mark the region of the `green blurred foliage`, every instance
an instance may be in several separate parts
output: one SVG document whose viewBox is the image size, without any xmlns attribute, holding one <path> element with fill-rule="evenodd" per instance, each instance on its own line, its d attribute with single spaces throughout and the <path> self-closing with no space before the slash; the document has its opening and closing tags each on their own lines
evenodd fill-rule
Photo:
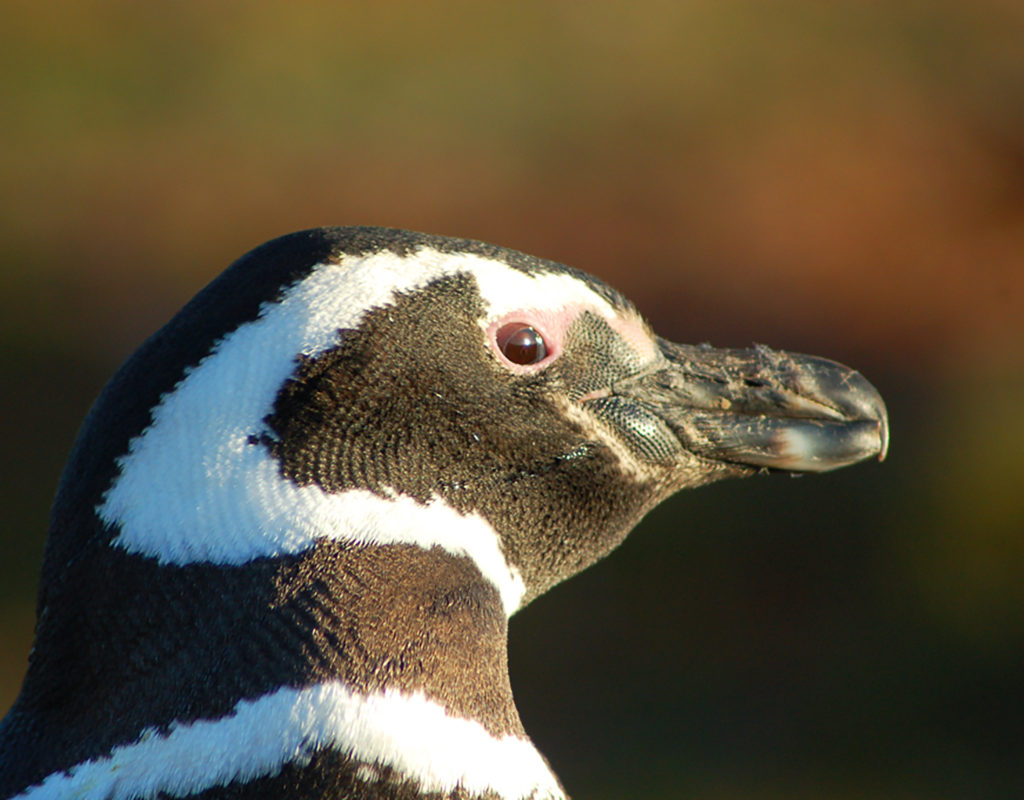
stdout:
<svg viewBox="0 0 1024 800">
<path fill-rule="evenodd" d="M 671 338 L 741 346 L 753 340 L 834 357 L 863 369 L 890 401 L 894 441 L 888 462 L 797 481 L 776 477 L 708 487 L 659 507 L 614 556 L 525 610 L 512 625 L 513 680 L 526 725 L 577 797 L 918 798 L 1023 796 L 1024 609 L 1024 415 L 1024 6 L 1006 0 L 713 2 L 321 2 L 14 2 L 0 6 L 0 272 L 4 522 L 0 530 L 0 708 L 14 699 L 30 645 L 33 598 L 50 500 L 77 424 L 116 363 L 231 260 L 272 235 L 320 224 L 384 224 L 489 240 L 583 267 L 615 283 Z"/>
</svg>

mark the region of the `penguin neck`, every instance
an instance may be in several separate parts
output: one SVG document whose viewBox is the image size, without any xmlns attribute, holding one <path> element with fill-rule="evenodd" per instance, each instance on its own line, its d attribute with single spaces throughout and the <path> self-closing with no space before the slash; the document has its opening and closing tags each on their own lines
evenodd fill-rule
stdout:
<svg viewBox="0 0 1024 800">
<path fill-rule="evenodd" d="M 83 664 L 83 673 L 105 676 L 103 683 L 60 687 L 59 696 L 80 695 L 72 712 L 24 707 L 25 720 L 43 736 L 75 743 L 62 758 L 55 753 L 24 769 L 26 785 L 47 779 L 39 799 L 78 796 L 84 781 L 102 795 L 112 775 L 125 787 L 156 785 L 175 797 L 220 792 L 230 785 L 258 783 L 266 796 L 321 797 L 325 791 L 375 798 L 563 797 L 561 787 L 526 735 L 514 705 L 507 670 L 507 620 L 498 592 L 470 559 L 436 547 L 427 549 L 411 544 L 363 545 L 320 541 L 304 553 L 232 567 L 207 565 L 163 566 L 113 548 L 106 582 L 89 586 L 102 601 L 87 614 L 109 619 L 113 607 L 123 611 L 118 623 L 127 636 L 122 645 L 87 652 L 105 663 Z M 207 753 L 204 764 L 217 764 L 217 771 L 195 770 L 195 752 Z M 72 629 L 62 624 L 42 637 L 49 645 Z M 73 570 L 83 578 L 98 572 L 85 564 Z M 60 677 L 51 673 L 35 676 L 43 684 Z"/>
<path fill-rule="evenodd" d="M 303 689 L 331 684 L 359 699 L 383 695 L 424 698 L 452 718 L 473 721 L 493 736 L 526 736 L 512 698 L 507 665 L 507 619 L 497 590 L 482 575 L 472 560 L 435 546 L 427 549 L 412 544 L 358 545 L 335 541 L 321 541 L 305 552 L 232 567 L 210 568 L 197 565 L 169 568 L 207 597 L 196 599 L 202 619 L 190 619 L 178 646 L 199 660 L 193 665 L 177 664 L 179 674 L 194 676 L 190 691 L 201 708 L 211 694 L 234 702 L 267 696 L 278 688 Z M 206 640 L 188 645 L 189 636 Z M 215 714 L 228 710 L 219 702 Z"/>
<path fill-rule="evenodd" d="M 470 559 L 436 547 L 427 549 L 408 544 L 354 546 L 320 542 L 313 551 L 294 561 L 283 560 L 273 582 L 277 587 L 273 614 L 293 615 L 293 621 L 277 629 L 301 631 L 307 674 L 301 686 L 285 687 L 235 708 L 232 722 L 242 734 L 280 725 L 276 737 L 303 742 L 309 755 L 268 772 L 259 780 L 266 795 L 317 798 L 325 794 L 374 798 L 562 798 L 561 786 L 526 735 L 514 705 L 507 669 L 507 618 L 498 592 Z M 271 649 L 297 651 L 294 642 L 282 642 Z"/>
<path fill-rule="evenodd" d="M 507 619 L 497 590 L 481 574 L 472 561 L 437 547 L 426 549 L 410 544 L 348 546 L 336 543 L 320 543 L 306 556 L 283 563 L 275 578 L 276 609 L 295 617 L 292 629 L 302 631 L 309 684 L 334 680 L 363 695 L 394 691 L 406 696 L 421 695 L 445 709 L 449 716 L 478 722 L 493 736 L 525 735 L 512 698 L 507 665 Z"/>
</svg>

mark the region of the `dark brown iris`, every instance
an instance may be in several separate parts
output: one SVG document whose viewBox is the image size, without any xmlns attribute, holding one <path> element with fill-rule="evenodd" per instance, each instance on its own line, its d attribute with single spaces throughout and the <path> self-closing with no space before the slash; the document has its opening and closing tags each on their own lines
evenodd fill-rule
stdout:
<svg viewBox="0 0 1024 800">
<path fill-rule="evenodd" d="M 513 325 L 507 327 L 508 335 L 498 336 L 503 355 L 511 362 L 520 365 L 528 365 L 537 363 L 543 360 L 547 354 L 547 348 L 541 335 L 534 327 Z"/>
</svg>

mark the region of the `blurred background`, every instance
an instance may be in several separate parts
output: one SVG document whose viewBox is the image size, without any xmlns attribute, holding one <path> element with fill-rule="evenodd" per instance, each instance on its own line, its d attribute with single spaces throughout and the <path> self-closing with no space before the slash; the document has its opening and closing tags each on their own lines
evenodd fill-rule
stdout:
<svg viewBox="0 0 1024 800">
<path fill-rule="evenodd" d="M 652 0 L 572 2 L 17 2 L 0 5 L 0 361 L 0 430 L 7 455 L 0 466 L 0 712 L 13 701 L 26 665 L 49 502 L 77 427 L 106 378 L 142 340 L 233 259 L 270 237 L 322 224 L 379 224 L 487 240 L 587 269 L 624 290 L 669 339 L 735 347 L 756 341 L 854 364 L 879 387 L 890 405 L 893 441 L 890 459 L 819 477 L 762 476 L 690 492 L 657 509 L 614 556 L 522 611 L 511 623 L 511 674 L 525 725 L 576 798 L 1014 798 L 1024 796 L 1024 6 L 1012 0 L 782 0 Z"/>
</svg>

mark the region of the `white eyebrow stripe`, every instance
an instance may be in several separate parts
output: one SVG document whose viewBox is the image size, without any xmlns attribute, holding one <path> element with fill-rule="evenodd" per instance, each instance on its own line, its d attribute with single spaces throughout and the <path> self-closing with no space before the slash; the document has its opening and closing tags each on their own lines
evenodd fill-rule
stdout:
<svg viewBox="0 0 1024 800">
<path fill-rule="evenodd" d="M 200 562 L 236 565 L 258 558 L 303 552 L 322 538 L 365 544 L 406 542 L 426 548 L 440 546 L 455 554 L 468 556 L 499 591 L 507 614 L 520 606 L 526 588 L 517 570 L 506 562 L 498 534 L 481 516 L 460 514 L 437 497 L 424 505 L 404 497 L 383 498 L 361 489 L 331 494 L 315 486 L 298 486 L 280 475 L 278 464 L 265 447 L 251 444 L 250 437 L 263 432 L 278 392 L 295 370 L 297 355 L 314 356 L 338 344 L 338 329 L 357 327 L 368 310 L 392 302 L 397 292 L 414 290 L 446 275 L 464 272 L 474 275 L 492 314 L 499 315 L 528 302 L 555 304 L 582 301 L 614 317 L 614 309 L 579 280 L 563 273 L 527 273 L 476 255 L 446 254 L 426 248 L 407 258 L 388 252 L 342 259 L 341 263 L 317 265 L 306 278 L 284 292 L 280 301 L 263 305 L 259 317 L 227 333 L 152 410 L 152 423 L 129 443 L 129 452 L 119 459 L 120 471 L 95 511 L 102 520 L 118 529 L 114 545 L 173 565 Z"/>
</svg>

